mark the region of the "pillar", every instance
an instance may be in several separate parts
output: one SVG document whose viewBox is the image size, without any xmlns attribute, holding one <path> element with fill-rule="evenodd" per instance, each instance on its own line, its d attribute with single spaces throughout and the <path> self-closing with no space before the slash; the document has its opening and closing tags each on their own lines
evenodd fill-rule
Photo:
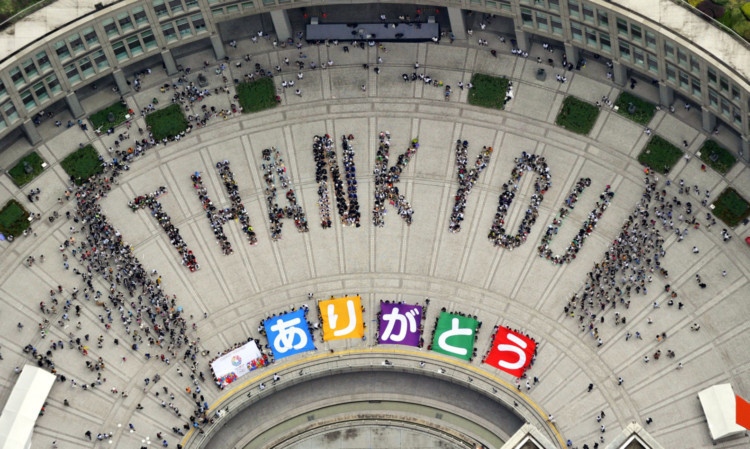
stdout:
<svg viewBox="0 0 750 449">
<path fill-rule="evenodd" d="M 518 48 L 524 51 L 529 51 L 530 47 L 529 35 L 524 31 L 520 29 L 516 29 L 515 32 L 516 39 Z"/>
<path fill-rule="evenodd" d="M 579 58 L 579 53 L 578 48 L 571 43 L 565 42 L 564 47 L 565 53 L 569 64 L 571 63 L 577 66 Z"/>
<path fill-rule="evenodd" d="M 613 64 L 613 76 L 615 84 L 621 86 L 625 86 L 628 80 L 627 73 L 627 67 L 619 62 L 615 61 Z"/>
<path fill-rule="evenodd" d="M 223 42 L 221 36 L 217 32 L 211 35 L 210 40 L 217 60 L 222 60 L 226 57 L 226 53 Z"/>
<path fill-rule="evenodd" d="M 36 145 L 42 141 L 42 138 L 37 129 L 36 126 L 31 119 L 27 119 L 22 123 L 22 128 L 27 138 L 31 145 Z"/>
<path fill-rule="evenodd" d="M 702 109 L 702 127 L 705 132 L 712 133 L 716 126 L 716 116 L 706 108 L 704 106 Z"/>
<path fill-rule="evenodd" d="M 118 68 L 113 71 L 112 74 L 114 78 L 116 85 L 118 88 L 120 95 L 124 95 L 130 92 L 130 89 L 128 85 L 124 74 L 122 70 Z"/>
<path fill-rule="evenodd" d="M 667 85 L 662 81 L 659 85 L 659 92 L 660 104 L 663 106 L 668 107 L 674 103 L 674 89 Z"/>
<path fill-rule="evenodd" d="M 451 31 L 456 39 L 466 39 L 467 37 L 465 24 L 463 14 L 461 9 L 456 7 L 448 7 L 447 9 L 449 21 L 450 23 Z"/>
<path fill-rule="evenodd" d="M 746 161 L 746 162 L 750 160 L 750 137 L 746 136 L 741 136 L 741 148 L 739 154 L 740 159 Z"/>
<path fill-rule="evenodd" d="M 72 116 L 77 119 L 82 117 L 85 113 L 75 92 L 70 92 L 66 95 L 65 99 Z"/>
<path fill-rule="evenodd" d="M 276 35 L 278 41 L 285 41 L 293 37 L 292 29 L 288 15 L 286 10 L 282 9 L 275 9 L 270 12 L 272 21 Z"/>
<path fill-rule="evenodd" d="M 169 49 L 161 51 L 161 54 L 166 70 L 167 75 L 172 76 L 178 72 L 174 58 Z"/>
</svg>

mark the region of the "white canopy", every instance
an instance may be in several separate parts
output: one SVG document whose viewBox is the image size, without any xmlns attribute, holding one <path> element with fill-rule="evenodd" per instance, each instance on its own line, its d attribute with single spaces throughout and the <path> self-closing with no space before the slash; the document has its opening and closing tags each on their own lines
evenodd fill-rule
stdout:
<svg viewBox="0 0 750 449">
<path fill-rule="evenodd" d="M 29 449 L 31 445 L 31 440 L 35 423 L 51 388 L 57 376 L 32 365 L 26 365 L 21 372 L 0 416 L 0 449 Z"/>
<path fill-rule="evenodd" d="M 720 384 L 708 388 L 702 391 L 698 394 L 707 422 L 711 436 L 714 441 L 724 438 L 744 433 L 746 429 L 736 423 L 736 399 L 731 384 Z"/>
</svg>

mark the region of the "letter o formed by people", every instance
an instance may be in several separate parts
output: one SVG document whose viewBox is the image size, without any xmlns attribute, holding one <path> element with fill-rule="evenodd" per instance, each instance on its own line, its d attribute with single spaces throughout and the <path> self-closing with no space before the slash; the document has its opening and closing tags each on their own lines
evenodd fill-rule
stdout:
<svg viewBox="0 0 750 449">
<path fill-rule="evenodd" d="M 498 330 L 492 345 L 490 352 L 484 362 L 518 378 L 522 376 L 525 368 L 530 364 L 535 351 L 536 343 L 531 339 L 523 335 L 501 326 Z"/>
</svg>

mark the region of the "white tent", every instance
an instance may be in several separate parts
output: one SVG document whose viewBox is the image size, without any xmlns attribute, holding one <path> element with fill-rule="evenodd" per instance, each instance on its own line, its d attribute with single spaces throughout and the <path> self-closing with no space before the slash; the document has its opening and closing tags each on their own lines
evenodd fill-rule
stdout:
<svg viewBox="0 0 750 449">
<path fill-rule="evenodd" d="M 0 449 L 29 449 L 31 445 L 31 440 L 35 423 L 51 388 L 57 376 L 32 365 L 26 365 L 20 375 L 0 416 Z"/>
<path fill-rule="evenodd" d="M 745 428 L 736 423 L 736 399 L 731 384 L 719 384 L 708 388 L 702 391 L 698 394 L 707 422 L 711 436 L 714 441 L 725 438 L 737 435 L 744 434 Z"/>
</svg>

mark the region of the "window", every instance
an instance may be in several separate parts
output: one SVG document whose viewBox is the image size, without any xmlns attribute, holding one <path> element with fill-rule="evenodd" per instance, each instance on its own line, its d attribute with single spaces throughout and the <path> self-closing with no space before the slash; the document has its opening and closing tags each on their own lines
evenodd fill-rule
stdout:
<svg viewBox="0 0 750 449">
<path fill-rule="evenodd" d="M 149 30 L 142 33 L 141 36 L 143 42 L 146 49 L 149 50 L 157 46 L 157 41 L 156 43 L 155 37 L 152 31 Z"/>
<path fill-rule="evenodd" d="M 728 117 L 730 115 L 730 111 L 729 104 L 727 100 L 723 98 L 721 98 L 721 110 L 722 114 Z"/>
<path fill-rule="evenodd" d="M 559 0 L 549 0 L 548 2 L 550 10 L 559 11 L 560 9 Z"/>
<path fill-rule="evenodd" d="M 0 83 L 0 99 L 4 99 L 8 94 L 5 86 L 3 82 L 1 80 Z"/>
<path fill-rule="evenodd" d="M 655 49 L 656 47 L 656 38 L 655 34 L 649 31 L 645 31 L 646 39 L 646 44 L 648 48 Z"/>
<path fill-rule="evenodd" d="M 205 20 L 203 18 L 201 14 L 197 14 L 192 16 L 191 17 L 191 21 L 196 32 L 197 34 L 206 30 Z"/>
<path fill-rule="evenodd" d="M 148 22 L 148 19 L 143 7 L 137 7 L 132 10 L 133 19 L 134 19 L 137 26 L 139 27 L 144 24 Z"/>
<path fill-rule="evenodd" d="M 700 74 L 700 63 L 698 59 L 691 55 L 690 60 L 690 65 L 691 71 L 695 74 Z"/>
<path fill-rule="evenodd" d="M 92 55 L 93 59 L 94 62 L 98 70 L 101 70 L 110 66 L 108 62 L 105 54 L 103 50 L 98 50 L 100 51 L 96 52 Z"/>
<path fill-rule="evenodd" d="M 708 79 L 710 84 L 716 85 L 717 83 L 717 76 L 715 70 L 709 67 L 710 68 L 707 68 Z"/>
<path fill-rule="evenodd" d="M 37 103 L 36 102 L 33 96 L 31 91 L 27 89 L 19 94 L 21 95 L 21 99 L 26 109 L 29 110 L 35 107 Z"/>
<path fill-rule="evenodd" d="M 574 22 L 570 22 L 572 37 L 574 40 L 581 41 L 583 40 L 582 30 L 580 25 Z"/>
<path fill-rule="evenodd" d="M 586 27 L 585 31 L 586 35 L 586 42 L 588 45 L 596 48 L 597 46 L 596 30 L 592 29 L 593 28 Z"/>
<path fill-rule="evenodd" d="M 626 59 L 631 60 L 630 45 L 624 42 L 620 42 L 619 45 L 620 57 Z"/>
<path fill-rule="evenodd" d="M 42 51 L 42 52 L 36 54 L 35 58 L 38 66 L 41 71 L 44 71 L 52 66 L 51 65 L 49 58 L 46 53 L 47 52 Z"/>
<path fill-rule="evenodd" d="M 130 51 L 131 56 L 135 56 L 139 54 L 144 53 L 138 36 L 133 36 L 127 39 L 127 45 Z"/>
<path fill-rule="evenodd" d="M 562 24 L 559 18 L 552 16 L 550 20 L 551 24 L 552 32 L 556 34 L 561 35 L 563 34 L 563 31 Z"/>
<path fill-rule="evenodd" d="M 69 47 L 74 54 L 85 50 L 82 39 L 78 33 L 75 33 L 68 38 Z"/>
<path fill-rule="evenodd" d="M 171 23 L 167 23 L 163 25 L 162 26 L 162 31 L 168 43 L 169 42 L 177 39 L 176 31 Z"/>
<path fill-rule="evenodd" d="M 82 32 L 83 37 L 88 47 L 90 48 L 98 44 L 98 39 L 96 35 L 96 33 L 93 27 L 85 28 Z"/>
<path fill-rule="evenodd" d="M 15 67 L 17 68 L 12 69 L 9 73 L 14 84 L 14 85 L 18 86 L 20 84 L 24 84 L 25 80 L 19 68 Z"/>
<path fill-rule="evenodd" d="M 618 34 L 625 36 L 629 35 L 628 34 L 628 26 L 627 22 L 623 19 L 619 18 L 617 18 L 617 24 Z"/>
<path fill-rule="evenodd" d="M 65 42 L 66 41 L 59 41 L 54 44 L 55 51 L 60 61 L 65 61 L 65 60 L 70 58 L 70 53 Z"/>
<path fill-rule="evenodd" d="M 130 14 L 126 12 L 121 14 L 117 15 L 117 20 L 119 24 L 120 28 L 123 32 L 130 30 L 134 28 L 134 26 L 131 19 L 129 15 Z"/>
<path fill-rule="evenodd" d="M 673 83 L 676 79 L 676 68 L 671 64 L 667 64 L 667 66 L 666 71 L 668 80 L 673 81 Z"/>
<path fill-rule="evenodd" d="M 674 46 L 670 43 L 665 41 L 664 43 L 664 47 L 665 55 L 668 59 L 674 60 Z"/>
<path fill-rule="evenodd" d="M 179 12 L 183 11 L 183 8 L 181 0 L 169 0 L 169 7 L 172 14 L 173 15 Z"/>
<path fill-rule="evenodd" d="M 658 68 L 658 62 L 656 58 L 656 57 L 651 54 L 647 53 L 647 60 L 648 70 L 654 73 L 658 73 L 659 69 Z"/>
<path fill-rule="evenodd" d="M 633 24 L 631 24 L 630 27 L 632 40 L 636 42 L 641 42 L 642 38 L 642 31 L 641 27 Z"/>
<path fill-rule="evenodd" d="M 739 102 L 740 100 L 740 92 L 738 88 L 736 86 L 732 85 L 731 90 L 732 94 L 732 98 L 735 102 Z"/>
<path fill-rule="evenodd" d="M 119 32 L 115 23 L 114 24 L 114 19 L 109 19 L 105 20 L 102 24 L 105 31 L 108 37 L 111 37 L 119 34 Z"/>
<path fill-rule="evenodd" d="M 45 84 L 41 82 L 39 83 L 38 83 L 33 86 L 34 92 L 34 93 L 39 101 L 42 102 L 48 99 L 49 95 L 44 85 Z"/>
<path fill-rule="evenodd" d="M 177 26 L 178 29 L 181 36 L 188 36 L 192 34 L 192 32 L 190 26 L 187 19 L 181 19 L 176 22 Z"/>
<path fill-rule="evenodd" d="M 239 7 L 236 5 L 230 5 L 232 6 L 228 6 L 226 9 L 227 14 L 234 13 L 238 11 L 239 11 Z M 245 8 L 245 3 L 243 3 L 243 8 Z"/>
<path fill-rule="evenodd" d="M 742 120 L 741 119 L 741 113 L 739 109 L 737 108 L 733 108 L 733 113 L 732 118 L 734 123 L 738 125 L 741 125 Z"/>
<path fill-rule="evenodd" d="M 609 34 L 600 32 L 599 35 L 599 40 L 602 51 L 603 50 L 607 52 L 611 53 L 611 44 Z"/>
<path fill-rule="evenodd" d="M 720 79 L 720 87 L 722 92 L 728 92 L 729 88 L 729 84 L 727 79 L 725 77 L 721 76 Z"/>
<path fill-rule="evenodd" d="M 688 89 L 689 85 L 689 78 L 686 72 L 680 70 L 679 75 L 679 85 L 686 90 Z"/>
<path fill-rule="evenodd" d="M 633 54 L 634 62 L 639 65 L 642 66 L 645 64 L 643 50 L 637 47 L 633 47 Z"/>
<path fill-rule="evenodd" d="M 77 83 L 81 78 L 76 66 L 74 63 L 72 63 L 64 67 L 64 69 L 66 76 L 71 83 L 72 84 Z"/>
<path fill-rule="evenodd" d="M 85 79 L 95 73 L 92 62 L 88 56 L 86 56 L 79 61 L 79 65 L 80 71 Z"/>
<path fill-rule="evenodd" d="M 521 8 L 521 15 L 522 21 L 524 25 L 531 26 L 533 25 L 533 21 L 531 13 L 531 10 L 527 8 Z"/>
<path fill-rule="evenodd" d="M 168 14 L 168 12 L 163 0 L 154 0 L 153 5 L 157 17 L 161 17 Z"/>
<path fill-rule="evenodd" d="M 609 22 L 608 19 L 608 15 L 606 11 L 601 11 L 597 10 L 597 15 L 600 28 L 601 27 L 608 27 Z"/>
<path fill-rule="evenodd" d="M 45 78 L 49 92 L 53 94 L 53 95 L 62 90 L 58 79 L 53 73 Z"/>
<path fill-rule="evenodd" d="M 701 98 L 701 87 L 700 82 L 697 78 L 693 77 L 692 77 L 691 81 L 692 87 L 692 95 L 698 98 Z"/>
<path fill-rule="evenodd" d="M 708 94 L 710 105 L 716 107 L 718 106 L 718 96 L 717 92 L 712 89 L 709 89 Z"/>
<path fill-rule="evenodd" d="M 4 111 L 6 116 L 10 123 L 11 123 L 18 119 L 19 116 L 17 111 L 13 103 L 12 102 L 8 102 L 4 107 Z"/>
<path fill-rule="evenodd" d="M 198 8 L 198 4 L 197 0 L 185 0 L 185 7 L 188 9 Z"/>
<path fill-rule="evenodd" d="M 4 130 L 7 126 L 6 122 L 0 116 L 0 131 Z"/>
<path fill-rule="evenodd" d="M 26 75 L 26 78 L 30 80 L 38 74 L 38 72 L 35 65 L 34 64 L 33 60 L 30 58 L 22 64 L 23 66 L 24 71 Z"/>
<path fill-rule="evenodd" d="M 686 67 L 687 65 L 687 55 L 682 49 L 678 47 L 677 50 L 677 54 L 678 64 L 681 66 Z"/>
<path fill-rule="evenodd" d="M 500 8 L 504 10 L 511 11 L 512 9 L 511 5 L 509 0 L 500 0 Z M 243 3 L 243 9 L 249 9 L 253 8 L 253 3 L 251 2 L 246 2 L 248 3 Z M 211 0 L 208 1 L 211 2 Z"/>
<path fill-rule="evenodd" d="M 583 17 L 585 21 L 593 23 L 595 19 L 594 18 L 594 9 L 584 4 L 582 7 Z"/>
<path fill-rule="evenodd" d="M 222 15 L 224 14 L 224 10 L 221 8 L 211 9 L 212 16 Z"/>
<path fill-rule="evenodd" d="M 115 43 L 112 47 L 112 48 L 117 60 L 120 61 L 124 59 L 128 58 L 127 50 L 125 47 L 124 43 L 122 41 Z"/>
<path fill-rule="evenodd" d="M 579 17 L 580 13 L 579 8 L 579 4 L 577 0 L 568 0 L 568 5 L 569 13 L 571 17 Z"/>
</svg>

